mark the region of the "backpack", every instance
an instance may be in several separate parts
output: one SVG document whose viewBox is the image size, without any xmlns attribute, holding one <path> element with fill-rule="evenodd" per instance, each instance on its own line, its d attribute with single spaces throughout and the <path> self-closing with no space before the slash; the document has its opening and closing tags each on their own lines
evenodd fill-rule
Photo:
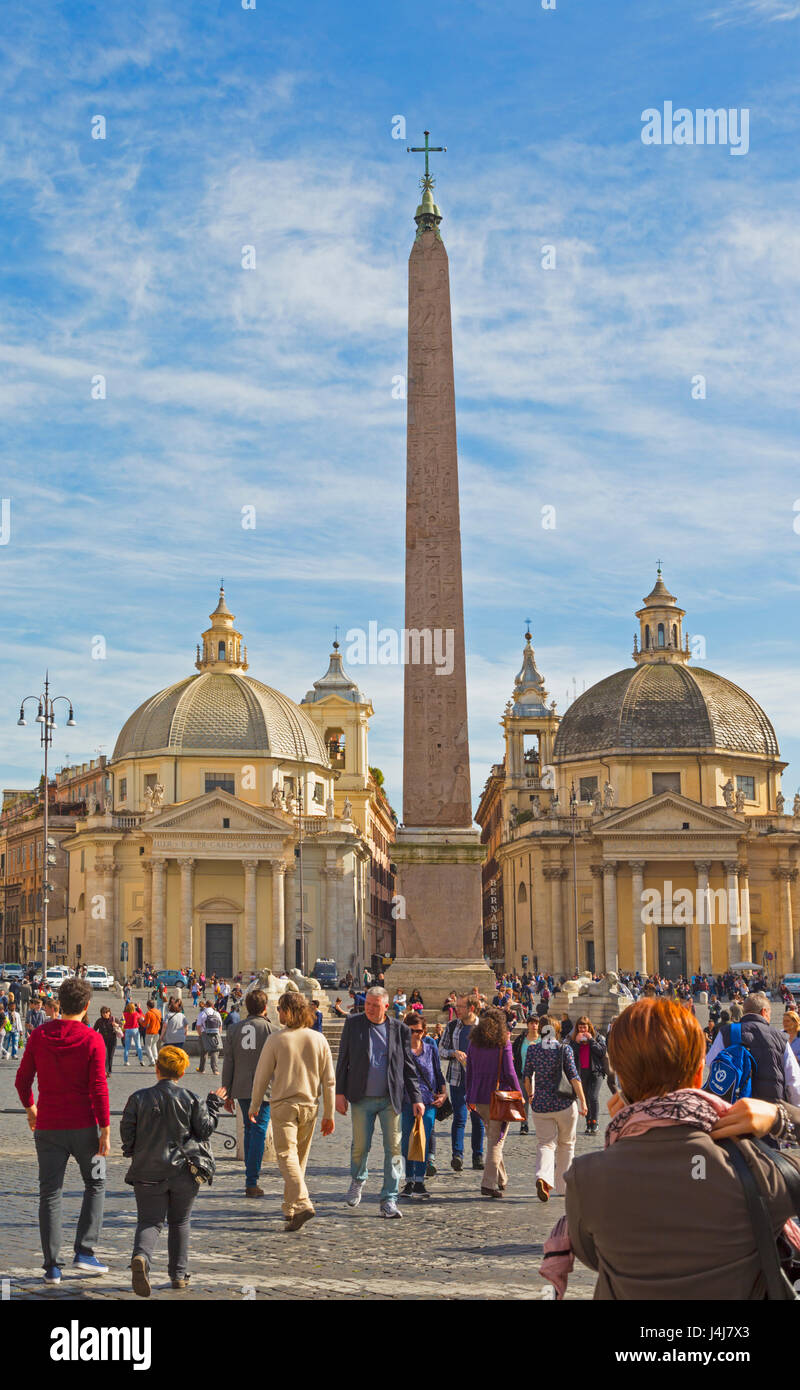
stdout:
<svg viewBox="0 0 800 1390">
<path fill-rule="evenodd" d="M 709 1092 L 731 1103 L 751 1095 L 753 1078 L 757 1065 L 752 1055 L 742 1044 L 742 1031 L 740 1023 L 734 1022 L 729 1025 L 729 1041 L 711 1065 L 708 1078 L 704 1089 Z"/>
</svg>

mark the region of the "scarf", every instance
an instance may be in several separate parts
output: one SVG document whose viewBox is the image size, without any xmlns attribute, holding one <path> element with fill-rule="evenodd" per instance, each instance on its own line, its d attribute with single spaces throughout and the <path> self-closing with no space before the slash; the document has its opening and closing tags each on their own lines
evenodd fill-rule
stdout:
<svg viewBox="0 0 800 1390">
<path fill-rule="evenodd" d="M 660 1096 L 652 1097 L 628 1105 L 616 1114 L 607 1127 L 605 1137 L 606 1149 L 623 1138 L 636 1137 L 654 1128 L 678 1124 L 688 1124 L 709 1133 L 716 1121 L 731 1108 L 729 1103 L 707 1092 L 685 1088 Z M 569 1274 L 574 1266 L 574 1254 L 565 1217 L 560 1217 L 544 1244 L 542 1263 L 539 1267 L 539 1274 L 555 1286 L 557 1301 L 564 1298 Z M 800 1250 L 800 1226 L 790 1218 L 783 1227 L 783 1235 L 796 1250 Z"/>
</svg>

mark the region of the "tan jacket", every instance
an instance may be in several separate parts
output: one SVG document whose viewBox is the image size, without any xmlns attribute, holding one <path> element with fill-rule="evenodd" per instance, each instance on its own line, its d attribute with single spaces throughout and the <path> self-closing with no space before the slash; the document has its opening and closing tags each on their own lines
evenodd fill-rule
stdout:
<svg viewBox="0 0 800 1390">
<path fill-rule="evenodd" d="M 702 1130 L 689 1125 L 672 1125 L 653 1129 L 637 1137 L 618 1140 L 608 1149 L 576 1158 L 566 1174 L 566 1211 L 571 1241 L 577 1258 L 599 1273 L 593 1298 L 608 1300 L 763 1300 L 766 1292 L 743 1189 L 724 1149 Z M 776 1235 L 792 1212 L 788 1191 L 778 1171 L 748 1139 L 737 1140 L 766 1198 Z M 800 1168 L 797 1149 L 786 1154 Z"/>
<path fill-rule="evenodd" d="M 264 1043 L 255 1072 L 250 1108 L 250 1113 L 257 1113 L 271 1081 L 271 1105 L 288 1102 L 307 1105 L 315 1103 L 323 1091 L 323 1117 L 327 1119 L 334 1117 L 335 1091 L 335 1076 L 330 1046 L 323 1034 L 306 1027 L 273 1032 Z"/>
</svg>

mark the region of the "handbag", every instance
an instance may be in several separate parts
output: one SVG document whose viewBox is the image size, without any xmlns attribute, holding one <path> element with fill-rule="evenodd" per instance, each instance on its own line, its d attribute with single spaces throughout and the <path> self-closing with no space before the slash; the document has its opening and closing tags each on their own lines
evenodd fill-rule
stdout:
<svg viewBox="0 0 800 1390">
<path fill-rule="evenodd" d="M 416 1116 L 409 1140 L 407 1157 L 409 1162 L 424 1162 L 426 1154 L 426 1140 L 421 1116 Z"/>
<path fill-rule="evenodd" d="M 787 1275 L 782 1262 L 782 1254 L 791 1269 L 793 1260 L 786 1254 L 789 1245 L 780 1233 L 777 1238 L 773 1234 L 771 1217 L 758 1184 L 738 1145 L 733 1140 L 723 1140 L 719 1142 L 728 1155 L 742 1185 L 759 1256 L 760 1267 L 765 1279 L 768 1301 L 797 1301 L 800 1296 Z M 753 1140 L 759 1150 L 777 1166 L 787 1185 L 791 1196 L 795 1198 L 794 1207 L 800 1209 L 800 1176 L 793 1164 L 780 1153 L 759 1140 Z"/>
<path fill-rule="evenodd" d="M 500 1079 L 504 1052 L 504 1048 L 499 1048 L 497 1085 L 491 1096 L 490 1105 L 490 1119 L 505 1124 L 512 1122 L 525 1122 L 526 1116 L 523 1096 L 518 1090 L 506 1091 L 500 1089 Z"/>
<path fill-rule="evenodd" d="M 562 1045 L 561 1050 L 561 1070 L 557 1090 L 558 1095 L 565 1097 L 569 1096 L 573 1100 L 576 1098 L 574 1089 L 570 1080 L 565 1073 L 564 1064 L 564 1058 L 566 1045 Z"/>
<path fill-rule="evenodd" d="M 451 1117 L 454 1113 L 452 1104 L 448 1096 L 446 1097 L 441 1106 L 436 1110 L 435 1117 L 436 1121 L 444 1121 Z"/>
</svg>

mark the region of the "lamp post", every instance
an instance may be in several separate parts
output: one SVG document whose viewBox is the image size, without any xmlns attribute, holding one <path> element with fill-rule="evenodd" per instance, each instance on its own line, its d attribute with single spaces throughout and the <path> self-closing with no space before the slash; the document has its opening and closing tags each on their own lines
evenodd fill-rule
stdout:
<svg viewBox="0 0 800 1390">
<path fill-rule="evenodd" d="M 49 852 L 57 846 L 49 837 L 49 804 L 48 751 L 52 743 L 53 731 L 56 727 L 54 705 L 59 700 L 64 700 L 69 706 L 67 727 L 76 727 L 72 703 L 66 696 L 51 697 L 49 691 L 49 672 L 46 672 L 43 692 L 39 696 L 29 695 L 22 700 L 17 725 L 25 728 L 24 705 L 29 700 L 36 700 L 39 705 L 35 722 L 40 725 L 40 742 L 44 752 L 44 793 L 42 863 L 42 982 L 46 978 L 48 945 L 47 938 L 49 893 L 53 887 L 48 881 L 48 866 L 56 864 L 55 856 Z"/>
<path fill-rule="evenodd" d="M 576 973 L 580 973 L 578 923 L 577 851 L 576 841 L 578 812 L 578 800 L 573 780 L 570 785 L 569 808 L 571 831 L 573 866 L 573 918 Z M 554 800 L 558 805 L 559 799 L 557 786 Z M 564 788 L 566 791 L 566 784 L 561 784 Z"/>
</svg>

